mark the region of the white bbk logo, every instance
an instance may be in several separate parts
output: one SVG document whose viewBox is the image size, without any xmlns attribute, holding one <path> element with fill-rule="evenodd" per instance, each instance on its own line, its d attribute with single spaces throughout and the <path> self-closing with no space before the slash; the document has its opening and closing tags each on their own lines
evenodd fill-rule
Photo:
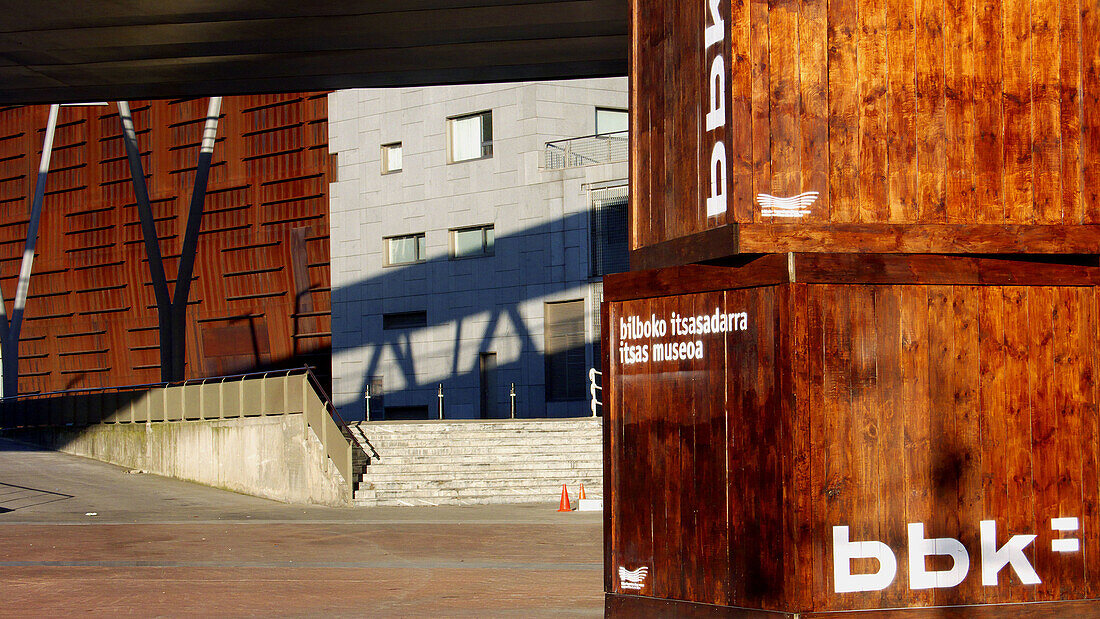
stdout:
<svg viewBox="0 0 1100 619">
<path fill-rule="evenodd" d="M 892 584 L 898 572 L 898 560 L 893 549 L 883 542 L 875 540 L 851 541 L 848 526 L 833 526 L 833 557 L 834 591 L 838 593 L 880 591 Z M 975 549 L 968 550 L 959 540 L 949 537 L 927 538 L 924 523 L 908 523 L 908 568 L 910 589 L 952 588 L 961 585 L 971 570 L 971 554 Z M 1034 534 L 1012 535 L 1004 544 L 998 544 L 1004 535 L 999 536 L 995 520 L 981 520 L 979 524 L 979 541 L 977 553 L 982 586 L 999 586 L 1001 572 L 1009 568 L 1018 582 L 1024 585 L 1037 585 L 1042 581 L 1025 552 L 1038 536 Z M 1051 541 L 1051 551 L 1059 553 L 1080 553 L 1080 520 L 1075 517 L 1051 518 L 1051 529 L 1060 536 Z M 852 561 L 856 559 L 875 559 L 879 565 L 876 572 L 852 573 Z M 929 570 L 926 559 L 931 556 L 950 557 L 952 568 L 945 570 Z"/>
<path fill-rule="evenodd" d="M 623 590 L 640 590 L 644 588 L 644 582 L 647 576 L 649 568 L 644 566 L 632 571 L 620 566 L 618 569 L 620 580 L 620 585 Z"/>
<path fill-rule="evenodd" d="M 794 217 L 799 218 L 811 213 L 809 208 L 818 199 L 819 191 L 809 191 L 790 197 L 779 197 L 768 194 L 758 194 L 757 201 L 761 207 L 761 216 L 786 217 Z"/>
</svg>

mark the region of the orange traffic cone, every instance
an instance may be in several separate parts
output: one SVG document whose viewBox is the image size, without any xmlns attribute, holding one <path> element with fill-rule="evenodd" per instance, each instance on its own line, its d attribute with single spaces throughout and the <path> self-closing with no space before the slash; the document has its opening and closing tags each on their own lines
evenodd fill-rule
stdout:
<svg viewBox="0 0 1100 619">
<path fill-rule="evenodd" d="M 560 504 L 558 512 L 571 512 L 572 510 L 569 500 L 567 491 L 565 483 L 564 485 L 563 483 Z"/>
<path fill-rule="evenodd" d="M 583 484 L 580 485 L 580 490 L 578 500 L 585 500 L 586 498 L 585 492 Z"/>
</svg>

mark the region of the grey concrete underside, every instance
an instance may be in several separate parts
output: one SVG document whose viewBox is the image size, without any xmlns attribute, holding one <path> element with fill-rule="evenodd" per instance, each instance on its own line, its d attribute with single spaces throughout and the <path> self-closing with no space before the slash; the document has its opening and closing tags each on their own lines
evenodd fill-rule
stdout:
<svg viewBox="0 0 1100 619">
<path fill-rule="evenodd" d="M 134 0 L 37 0 L 33 2 L 0 1 L 0 103 L 38 103 L 218 95 L 383 86 L 403 86 L 615 76 L 626 75 L 629 39 L 627 0 L 377 0 L 370 2 L 277 2 L 272 0 L 141 2 Z"/>
</svg>

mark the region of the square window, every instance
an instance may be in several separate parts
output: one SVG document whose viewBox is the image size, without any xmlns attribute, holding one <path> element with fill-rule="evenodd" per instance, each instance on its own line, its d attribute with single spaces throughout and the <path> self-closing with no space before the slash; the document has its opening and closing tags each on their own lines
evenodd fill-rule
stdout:
<svg viewBox="0 0 1100 619">
<path fill-rule="evenodd" d="M 472 114 L 448 118 L 448 138 L 449 162 L 454 163 L 491 157 L 493 153 L 492 136 L 492 111 L 486 111 Z"/>
<path fill-rule="evenodd" d="M 402 142 L 394 142 L 396 143 L 385 144 L 381 146 L 382 174 L 388 174 L 402 171 Z"/>
<path fill-rule="evenodd" d="M 627 110 L 606 108 L 596 108 L 596 135 L 602 135 L 625 132 L 629 131 L 629 118 Z"/>
<path fill-rule="evenodd" d="M 484 256 L 493 254 L 495 241 L 494 226 L 490 224 L 481 226 L 451 230 L 452 258 L 458 258 Z"/>
<path fill-rule="evenodd" d="M 390 266 L 415 263 L 424 261 L 426 256 L 426 241 L 424 233 L 385 238 L 385 266 Z"/>
</svg>

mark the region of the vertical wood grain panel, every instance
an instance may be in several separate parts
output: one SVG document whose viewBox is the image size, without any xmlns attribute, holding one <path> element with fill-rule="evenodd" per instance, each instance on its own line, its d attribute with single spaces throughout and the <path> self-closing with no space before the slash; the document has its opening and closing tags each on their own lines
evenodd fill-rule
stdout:
<svg viewBox="0 0 1100 619">
<path fill-rule="evenodd" d="M 956 375 L 954 362 L 956 353 L 953 304 L 954 292 L 950 286 L 928 286 L 927 291 L 928 378 L 929 444 L 930 470 L 928 475 L 931 491 L 931 511 L 925 526 L 925 537 L 950 537 L 957 540 L 960 536 L 959 503 L 960 457 L 964 450 L 957 441 L 955 401 L 955 382 L 966 378 Z M 935 605 L 951 605 L 960 603 L 963 599 L 955 588 L 932 590 Z"/>
<path fill-rule="evenodd" d="M 928 398 L 929 387 L 928 294 L 925 286 L 902 286 L 901 291 L 901 343 L 898 362 L 901 376 L 901 408 L 908 413 L 905 417 L 904 470 L 904 511 L 907 522 L 931 522 L 933 514 L 931 440 L 931 409 L 922 403 Z M 909 605 L 930 605 L 933 601 L 932 590 L 918 590 L 908 596 Z M 901 568 L 898 573 L 907 574 L 907 569 Z"/>
<path fill-rule="evenodd" d="M 647 72 L 648 62 L 644 52 L 653 28 L 646 25 L 652 23 L 653 3 L 631 1 L 631 48 L 629 81 L 630 85 L 630 138 L 629 142 L 630 192 L 629 198 L 631 207 L 629 222 L 630 236 L 629 242 L 632 250 L 657 241 L 648 234 L 648 222 L 652 207 L 649 188 L 649 171 L 652 165 L 649 159 L 648 140 L 652 120 L 650 108 L 650 85 Z"/>
<path fill-rule="evenodd" d="M 721 404 L 714 394 L 723 394 L 726 388 L 727 340 L 713 337 L 706 345 L 717 347 L 706 352 L 705 360 L 693 362 L 690 396 L 694 410 L 693 475 L 698 503 L 694 505 L 683 504 L 684 511 L 692 511 L 695 525 L 695 545 L 700 572 L 696 581 L 696 588 L 702 595 L 696 598 L 713 604 L 730 604 L 730 545 L 733 540 L 730 536 L 728 477 L 728 450 L 733 429 L 729 425 L 723 397 Z M 727 311 L 744 311 L 732 307 L 723 294 L 698 295 L 695 308 L 700 311 L 713 307 L 722 307 Z M 698 504 L 711 506 L 709 510 L 696 509 Z"/>
<path fill-rule="evenodd" d="M 973 48 L 974 42 L 974 0 L 946 0 L 945 11 L 947 26 L 945 33 L 946 125 L 945 129 L 946 151 L 945 202 L 946 220 L 950 223 L 970 223 L 974 221 L 974 171 L 977 164 L 975 160 L 975 115 L 974 86 L 975 72 Z"/>
<path fill-rule="evenodd" d="M 830 472 L 836 467 L 829 462 L 827 454 L 817 451 L 823 436 L 832 436 L 830 426 L 836 422 L 835 416 L 828 415 L 826 410 L 825 371 L 825 337 L 822 292 L 818 287 L 800 286 L 799 295 L 803 310 L 799 324 L 804 328 L 805 383 L 806 397 L 804 408 L 808 422 L 806 433 L 807 448 L 816 456 L 810 460 L 808 474 L 810 486 L 815 493 L 810 501 L 808 519 L 812 553 L 811 577 L 805 583 L 811 587 L 806 595 L 810 608 L 819 607 L 833 589 L 834 582 L 831 569 L 828 536 L 828 518 L 829 496 L 823 502 L 816 495 L 816 489 L 828 487 Z"/>
<path fill-rule="evenodd" d="M 1032 103 L 1031 82 L 1032 50 L 1031 25 L 1032 13 L 1030 0 L 1003 4 L 1003 32 L 1004 66 L 1003 82 L 1004 144 L 1004 196 L 1008 223 L 1033 223 L 1038 220 L 1033 210 L 1033 179 L 1031 145 Z"/>
<path fill-rule="evenodd" d="M 1060 32 L 1061 46 L 1059 79 L 1061 87 L 1060 107 L 1061 163 L 1062 224 L 1083 224 L 1081 164 L 1081 114 L 1082 88 L 1080 23 L 1081 11 L 1080 0 L 1066 0 L 1062 3 Z"/>
<path fill-rule="evenodd" d="M 979 396 L 980 376 L 978 309 L 979 288 L 968 286 L 954 286 L 951 308 L 951 316 L 954 341 L 954 357 L 951 361 L 954 385 L 954 416 L 958 449 L 957 459 L 958 493 L 957 519 L 961 526 L 958 538 L 968 549 L 980 547 L 979 535 L 973 524 L 988 516 L 982 505 L 982 462 L 984 439 L 982 433 Z M 959 586 L 959 597 L 963 599 L 981 599 L 982 586 L 979 579 L 969 578 Z"/>
<path fill-rule="evenodd" d="M 688 76 L 679 76 L 676 70 L 676 59 L 679 54 L 679 38 L 685 35 L 684 21 L 676 18 L 674 8 L 666 6 L 663 10 L 668 28 L 667 36 L 661 38 L 656 49 L 656 60 L 653 64 L 655 88 L 660 90 L 654 106 L 661 121 L 655 126 L 656 165 L 654 170 L 659 184 L 655 188 L 655 194 L 662 204 L 674 204 L 679 199 L 686 198 L 686 192 L 678 185 L 684 181 L 691 182 L 682 176 L 678 146 L 679 132 L 678 118 L 682 111 L 681 86 L 677 79 L 688 80 Z M 684 234 L 688 224 L 698 217 L 686 217 L 672 209 L 661 209 L 655 218 L 654 224 L 659 231 L 667 231 L 671 235 L 680 236 Z"/>
<path fill-rule="evenodd" d="M 604 472 L 605 502 L 605 592 L 620 592 L 617 568 L 625 565 L 624 549 L 627 543 L 628 520 L 630 516 L 629 503 L 633 501 L 628 481 L 632 466 L 628 456 L 627 443 L 633 439 L 626 434 L 628 412 L 623 395 L 626 384 L 619 351 L 622 336 L 618 325 L 625 312 L 625 304 L 607 302 L 605 314 L 609 337 L 603 340 L 608 347 L 608 362 L 603 382 L 606 396 L 604 412 L 604 423 L 607 427 L 607 441 L 604 446 L 606 463 Z"/>
<path fill-rule="evenodd" d="M 915 52 L 916 86 L 918 180 L 918 200 L 919 218 L 921 222 L 945 222 L 944 170 L 946 162 L 944 90 L 944 14 L 945 0 L 916 0 L 916 48 Z"/>
<path fill-rule="evenodd" d="M 620 520 L 617 524 L 619 531 L 615 556 L 616 566 L 632 570 L 645 566 L 650 567 L 651 573 L 647 593 L 652 593 L 652 580 L 655 570 L 653 540 L 653 479 L 651 471 L 651 435 L 653 431 L 650 407 L 654 405 L 655 395 L 648 375 L 650 369 L 646 363 L 620 364 L 614 374 L 619 382 L 622 432 L 621 439 L 621 474 L 617 479 L 621 500 L 617 507 Z M 621 305 L 618 315 L 620 319 L 633 315 L 640 316 L 648 315 L 650 304 L 646 301 L 637 301 Z M 621 588 L 617 578 L 615 592 L 631 593 Z M 616 341 L 623 342 L 620 336 Z"/>
<path fill-rule="evenodd" d="M 751 0 L 729 0 L 730 14 L 728 28 L 729 52 L 725 58 L 729 66 L 729 80 L 730 98 L 727 119 L 727 158 L 729 165 L 732 217 L 734 222 L 751 222 L 756 208 L 753 188 L 754 168 L 754 89 L 753 67 L 754 57 L 750 29 L 742 25 L 751 23 L 753 13 Z M 701 158 L 709 167 L 709 153 L 701 151 Z"/>
<path fill-rule="evenodd" d="M 1032 155 L 1033 209 L 1037 223 L 1062 223 L 1061 175 L 1062 171 L 1061 101 L 1063 96 L 1061 78 L 1061 18 L 1062 0 L 1033 0 L 1033 8 L 1030 25 L 1033 57 L 1031 64 L 1032 117 L 1030 143 Z"/>
<path fill-rule="evenodd" d="M 861 26 L 857 35 L 857 67 L 859 95 L 859 168 L 858 204 L 860 212 L 859 221 L 870 222 L 889 221 L 889 209 L 887 185 L 887 157 L 888 121 L 886 35 L 887 30 L 885 0 L 859 0 L 858 16 Z"/>
<path fill-rule="evenodd" d="M 1004 287 L 1004 347 L 1005 353 L 1006 405 L 1003 417 L 999 420 L 1006 438 L 1005 453 L 1006 500 L 1008 508 L 1004 520 L 1005 532 L 1030 531 L 1034 522 L 1028 515 L 1034 507 L 1034 497 L 1030 455 L 1031 404 L 1030 395 L 1033 388 L 1027 366 L 1031 350 L 1028 331 L 1031 318 L 1028 314 L 1028 289 L 1021 287 Z M 1033 600 L 1035 596 L 1034 588 L 1015 584 L 1006 588 L 1006 592 L 1025 600 Z M 1034 561 L 1036 548 L 1029 548 L 1028 556 Z"/>
<path fill-rule="evenodd" d="M 976 80 L 974 90 L 976 105 L 977 163 L 976 173 L 975 204 L 979 221 L 986 223 L 1003 223 L 1008 219 L 1003 192 L 1004 151 L 1003 146 L 1001 88 L 1003 58 L 1002 54 L 1001 5 L 1000 0 L 976 0 L 976 45 L 975 54 Z"/>
<path fill-rule="evenodd" d="M 1086 0 L 1080 0 L 1081 32 L 1079 46 L 1082 62 L 1082 132 L 1080 153 L 1082 158 L 1083 175 L 1082 186 L 1085 218 L 1088 223 L 1100 222 L 1100 47 L 1094 43 L 1100 39 L 1100 6 Z"/>
<path fill-rule="evenodd" d="M 798 586 L 795 598 L 801 608 L 812 608 L 813 596 L 824 576 L 815 554 L 821 542 L 815 540 L 816 526 L 814 519 L 812 494 L 815 459 L 811 457 L 812 429 L 816 424 L 821 410 L 819 390 L 815 388 L 821 373 L 820 349 L 813 347 L 810 326 L 809 290 L 806 284 L 789 284 L 791 319 L 787 324 L 791 332 L 786 334 L 792 345 L 792 395 L 794 402 L 792 413 L 792 473 L 788 496 L 794 495 L 789 502 L 793 513 L 791 517 L 795 528 L 792 542 L 796 561 L 792 574 Z"/>
<path fill-rule="evenodd" d="M 918 220 L 917 195 L 915 62 L 913 0 L 887 0 L 887 36 L 888 82 L 888 123 L 887 154 L 889 170 L 889 221 L 912 223 Z"/>
<path fill-rule="evenodd" d="M 787 450 L 787 442 L 782 435 L 782 397 L 777 388 L 777 336 L 776 287 L 747 289 L 747 313 L 759 317 L 747 332 L 738 332 L 756 340 L 756 358 L 746 360 L 749 367 L 748 376 L 754 385 L 758 415 L 745 415 L 746 426 L 751 425 L 754 417 L 758 418 L 756 448 L 758 465 L 762 483 L 759 538 L 763 543 L 755 544 L 759 569 L 752 599 L 755 606 L 771 609 L 779 609 L 781 600 L 787 597 L 790 583 L 787 572 L 791 558 L 784 550 L 784 524 L 788 511 L 784 499 L 786 495 L 783 483 L 783 455 Z"/>
<path fill-rule="evenodd" d="M 730 603 L 736 606 L 754 606 L 756 590 L 765 582 L 764 567 L 760 561 L 760 546 L 767 543 L 761 537 L 766 531 L 765 517 L 761 511 L 768 500 L 766 483 L 763 478 L 760 444 L 761 424 L 746 424 L 746 418 L 768 414 L 760 409 L 755 365 L 759 351 L 759 342 L 755 336 L 764 317 L 755 312 L 754 299 L 743 291 L 731 291 L 726 294 L 727 307 L 741 306 L 756 315 L 749 333 L 732 334 L 726 338 L 726 384 L 725 393 L 727 425 L 730 429 L 728 456 L 728 507 L 731 545 L 730 552 Z M 758 542 L 746 543 L 750 539 Z"/>
<path fill-rule="evenodd" d="M 644 414 L 648 421 L 648 442 L 646 458 L 653 492 L 649 495 L 652 529 L 651 591 L 654 596 L 672 599 L 684 599 L 684 530 L 681 524 L 681 502 L 684 486 L 690 481 L 683 477 L 681 464 L 683 457 L 681 434 L 691 407 L 685 406 L 686 384 L 679 377 L 686 363 L 676 362 L 656 363 L 652 353 L 648 364 L 650 385 L 646 386 L 647 409 Z M 655 314 L 663 317 L 674 311 L 690 315 L 693 297 L 687 296 L 675 299 L 648 300 L 646 310 L 641 316 L 648 317 Z"/>
<path fill-rule="evenodd" d="M 1067 334 L 1054 332 L 1054 315 L 1058 310 L 1054 304 L 1053 289 L 1038 286 L 1028 288 L 1026 300 L 1027 331 L 1029 350 L 1027 355 L 1030 419 L 1030 444 L 1026 446 L 1030 456 L 1031 488 L 1034 498 L 1033 518 L 1029 526 L 1038 536 L 1035 542 L 1035 570 L 1046 577 L 1035 587 L 1036 599 L 1059 599 L 1061 595 L 1061 579 L 1055 578 L 1067 557 L 1050 551 L 1050 520 L 1059 516 L 1059 481 L 1067 472 L 1067 466 L 1075 460 L 1074 455 L 1062 452 L 1059 439 L 1063 436 L 1060 421 L 1064 416 L 1058 405 L 1054 382 L 1056 369 L 1055 350 L 1056 341 Z"/>
<path fill-rule="evenodd" d="M 770 0 L 768 29 L 770 37 L 770 93 L 771 121 L 770 132 L 772 144 L 772 176 L 769 188 L 763 191 L 778 196 L 794 196 L 802 191 L 801 164 L 800 89 L 799 60 L 799 19 L 798 0 Z"/>
<path fill-rule="evenodd" d="M 882 409 L 879 403 L 877 368 L 879 363 L 875 325 L 877 325 L 874 288 L 865 286 L 844 286 L 839 293 L 849 297 L 850 312 L 837 318 L 849 322 L 851 345 L 850 365 L 847 369 L 851 394 L 851 432 L 848 445 L 852 464 L 848 492 L 851 501 L 848 519 L 852 521 L 852 529 L 861 540 L 883 540 L 886 536 L 883 520 L 889 507 L 883 499 L 891 475 L 882 467 L 885 460 L 881 439 L 882 423 Z M 885 607 L 885 592 L 868 592 L 864 596 L 873 607 Z"/>
<path fill-rule="evenodd" d="M 979 297 L 979 335 L 981 430 L 984 448 L 982 452 L 983 510 L 984 514 L 1003 514 L 1008 512 L 1008 482 L 1007 478 L 1008 456 L 1007 435 L 1003 420 L 1007 411 L 1006 392 L 1008 387 L 1006 368 L 1007 349 L 1004 340 L 1005 303 L 1002 289 L 997 287 L 980 288 Z M 976 602 L 996 601 L 993 592 L 983 589 Z"/>
<path fill-rule="evenodd" d="M 673 183 L 683 188 L 683 194 L 677 197 L 686 204 L 694 204 L 701 214 L 706 212 L 705 202 L 708 192 L 701 190 L 705 186 L 709 188 L 709 178 L 700 175 L 704 160 L 709 161 L 710 152 L 703 153 L 699 119 L 705 115 L 705 99 L 691 94 L 706 92 L 709 67 L 704 70 L 703 29 L 697 25 L 703 22 L 705 10 L 703 4 L 698 2 L 688 2 L 681 5 L 679 34 L 675 47 L 677 76 L 669 76 L 668 82 L 674 86 L 678 110 L 675 120 L 677 127 L 676 141 L 672 146 L 672 151 L 679 158 Z M 683 217 L 668 209 L 676 220 L 677 224 L 685 233 L 699 232 L 705 228 L 707 223 L 703 217 Z M 718 226 L 730 219 L 725 214 L 710 223 Z M 729 202 L 733 206 L 732 183 L 727 178 Z M 727 166 L 730 162 L 729 140 L 727 140 Z M 728 85 L 724 96 L 728 97 Z"/>
<path fill-rule="evenodd" d="M 881 411 L 881 424 L 878 430 L 879 443 L 883 453 L 879 454 L 882 465 L 881 475 L 882 535 L 881 540 L 893 548 L 907 543 L 904 499 L 898 463 L 887 464 L 891 459 L 884 453 L 893 446 L 903 445 L 905 441 L 905 418 L 909 415 L 902 402 L 902 377 L 898 362 L 902 343 L 901 330 L 901 289 L 897 286 L 878 286 L 874 288 L 875 300 L 875 332 L 877 340 L 878 361 L 877 374 L 877 403 Z M 895 588 L 883 591 L 882 602 L 885 607 L 899 606 L 904 601 L 903 593 Z"/>
<path fill-rule="evenodd" d="M 829 168 L 829 106 L 828 43 L 827 0 L 802 0 L 799 24 L 799 58 L 801 114 L 801 191 L 818 191 L 818 198 L 805 221 L 828 221 L 830 213 Z"/>
<path fill-rule="evenodd" d="M 1053 383 L 1053 406 L 1045 414 L 1054 418 L 1058 429 L 1054 448 L 1059 455 L 1056 460 L 1059 470 L 1055 480 L 1057 496 L 1053 506 L 1053 518 L 1077 513 L 1083 527 L 1090 527 L 1085 515 L 1083 471 L 1091 446 L 1087 441 L 1084 426 L 1093 414 L 1089 409 L 1088 402 L 1095 402 L 1082 378 L 1082 369 L 1090 366 L 1087 354 L 1081 355 L 1081 342 L 1088 339 L 1082 318 L 1088 315 L 1087 288 L 1053 288 L 1052 293 L 1053 366 L 1050 377 Z M 1086 562 L 1087 546 L 1083 541 L 1080 547 L 1086 549 L 1086 554 L 1063 555 L 1049 573 L 1051 578 L 1059 583 L 1057 596 L 1078 598 L 1088 596 Z M 1040 523 L 1046 530 L 1050 523 Z"/>
<path fill-rule="evenodd" d="M 859 213 L 858 196 L 859 153 L 858 128 L 859 107 L 858 92 L 858 67 L 856 61 L 856 34 L 859 28 L 857 0 L 835 0 L 828 3 L 828 32 L 829 122 L 830 198 L 832 222 L 856 222 Z"/>
<path fill-rule="evenodd" d="M 859 513 L 856 501 L 858 489 L 854 485 L 855 465 L 853 449 L 857 430 L 853 426 L 851 371 L 852 359 L 852 340 L 849 299 L 844 286 L 821 286 L 813 301 L 816 311 L 820 313 L 821 351 L 823 358 L 823 373 L 818 387 L 823 393 L 822 419 L 814 434 L 812 450 L 821 454 L 821 464 L 815 477 L 815 488 L 822 488 L 824 497 L 815 513 L 816 537 L 822 540 L 818 561 L 823 562 L 822 571 L 826 577 L 816 580 L 815 607 L 830 608 L 846 596 L 836 596 L 831 564 L 831 527 L 841 524 L 849 525 L 852 540 L 870 539 L 868 517 Z"/>
<path fill-rule="evenodd" d="M 1083 410 L 1081 444 L 1083 448 L 1081 474 L 1081 483 L 1084 490 L 1100 487 L 1100 417 L 1097 413 L 1098 389 L 1095 374 L 1098 368 L 1098 355 L 1092 339 L 1088 335 L 1076 341 L 1076 358 L 1080 361 L 1074 366 L 1073 380 L 1079 390 L 1077 394 Z M 1085 552 L 1085 573 L 1088 580 L 1087 591 L 1090 597 L 1100 596 L 1100 536 L 1088 532 L 1100 531 L 1100 509 L 1096 494 L 1088 490 L 1082 493 L 1083 500 L 1081 520 L 1083 539 L 1081 545 Z M 1082 289 L 1079 293 L 1083 331 L 1100 335 L 1096 322 L 1099 316 L 1097 303 L 1100 289 Z"/>
<path fill-rule="evenodd" d="M 752 86 L 752 126 L 753 194 L 770 193 L 773 174 L 771 132 L 771 83 L 769 9 L 769 0 L 748 0 L 750 4 L 750 18 L 749 39 L 751 52 Z M 756 221 L 758 210 L 754 206 L 752 219 L 747 221 Z"/>
</svg>

